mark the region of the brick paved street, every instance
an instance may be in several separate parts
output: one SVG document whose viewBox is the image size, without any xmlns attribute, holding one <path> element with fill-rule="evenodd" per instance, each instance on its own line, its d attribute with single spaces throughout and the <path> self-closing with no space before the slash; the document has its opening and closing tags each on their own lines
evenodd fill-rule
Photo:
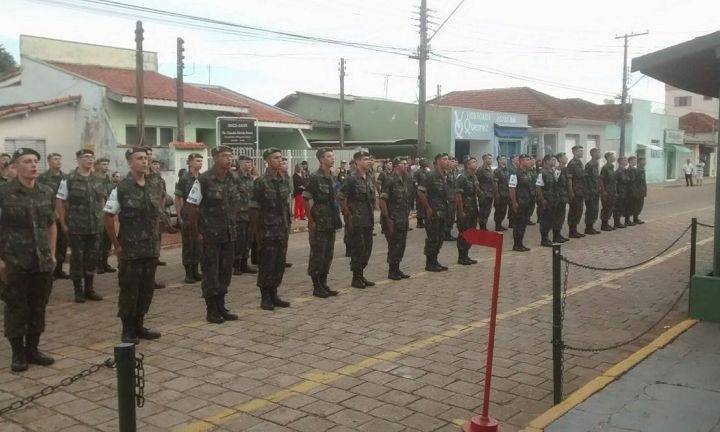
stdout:
<svg viewBox="0 0 720 432">
<path fill-rule="evenodd" d="M 281 293 L 293 302 L 291 309 L 261 312 L 254 278 L 248 275 L 234 277 L 228 298 L 232 309 L 242 315 L 239 321 L 218 325 L 206 324 L 199 284 L 183 285 L 179 249 L 163 251 L 168 267 L 159 267 L 159 275 L 170 287 L 156 292 L 148 322 L 163 331 L 163 338 L 152 342 L 143 341 L 137 348 L 145 355 L 146 405 L 138 411 L 140 431 L 180 430 L 337 432 L 348 431 L 457 431 L 456 420 L 465 421 L 480 407 L 493 258 L 491 250 L 472 249 L 471 256 L 482 260 L 477 266 L 456 266 L 457 251 L 454 243 L 445 243 L 440 259 L 452 269 L 443 273 L 424 273 L 423 231 L 412 230 L 403 269 L 414 278 L 390 283 L 386 279 L 385 240 L 378 228 L 368 278 L 379 283 L 365 290 L 349 289 L 349 267 L 340 235 L 329 283 L 342 294 L 327 300 L 312 298 L 307 273 L 307 233 L 293 234 L 290 239 L 289 260 L 295 265 L 287 271 Z M 511 235 L 506 235 L 503 261 L 491 412 L 510 432 L 518 430 L 552 405 L 550 248 L 539 248 L 538 226 L 528 228 L 530 254 L 510 253 Z M 641 267 L 611 274 L 570 268 L 566 317 L 566 344 L 587 346 L 609 345 L 636 335 L 661 316 L 682 291 L 688 278 L 688 234 L 671 250 L 670 256 Z M 51 368 L 33 367 L 21 374 L 10 373 L 8 343 L 0 343 L 0 407 L 112 356 L 112 346 L 119 341 L 119 322 L 116 315 L 117 284 L 115 275 L 99 275 L 98 283 L 104 302 L 74 304 L 70 281 L 56 282 L 48 311 L 48 328 L 40 344 L 58 359 Z M 574 261 L 618 267 L 642 261 L 663 249 L 681 233 L 693 216 L 713 224 L 713 183 L 707 182 L 702 188 L 652 187 L 643 216 L 647 224 L 566 243 L 562 253 Z M 0 420 L 1 431 L 116 431 L 115 371 L 105 369 Z M 662 323 L 630 346 L 599 353 L 567 352 L 565 368 L 565 392 L 570 393 L 687 315 L 685 299 Z M 698 269 L 709 268 L 712 232 L 701 228 Z"/>
</svg>

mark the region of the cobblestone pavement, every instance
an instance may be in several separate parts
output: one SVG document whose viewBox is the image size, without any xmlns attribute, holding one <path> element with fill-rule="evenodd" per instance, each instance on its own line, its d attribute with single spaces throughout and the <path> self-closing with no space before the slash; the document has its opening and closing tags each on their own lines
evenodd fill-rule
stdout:
<svg viewBox="0 0 720 432">
<path fill-rule="evenodd" d="M 329 300 L 312 298 L 307 273 L 308 234 L 291 235 L 288 260 L 295 265 L 287 271 L 281 294 L 292 301 L 292 308 L 270 312 L 259 310 L 259 293 L 252 275 L 234 276 L 228 300 L 241 319 L 218 326 L 206 323 L 198 284 L 184 285 L 178 248 L 162 251 L 168 266 L 159 268 L 159 277 L 170 285 L 156 293 L 148 322 L 164 332 L 159 341 L 143 342 L 137 347 L 146 357 L 146 405 L 137 412 L 141 431 L 345 431 L 454 431 L 480 407 L 492 271 L 493 251 L 474 248 L 470 253 L 481 262 L 469 267 L 454 265 L 458 254 L 454 243 L 445 243 L 439 260 L 451 266 L 450 272 L 425 273 L 422 249 L 425 233 L 416 229 L 410 233 L 403 269 L 414 278 L 392 283 L 386 279 L 386 241 L 378 230 L 367 278 L 378 282 L 377 286 L 363 290 L 349 288 L 350 270 L 340 235 L 329 283 L 342 294 Z M 538 226 L 528 227 L 530 254 L 510 252 L 511 235 L 506 235 L 503 258 L 491 414 L 502 421 L 506 431 L 517 431 L 552 404 L 550 248 L 539 248 Z M 565 327 L 566 343 L 577 346 L 604 346 L 636 336 L 662 315 L 682 291 L 688 279 L 688 234 L 663 258 L 634 269 L 609 273 L 570 268 Z M 9 344 L 0 342 L 0 407 L 112 356 L 112 346 L 119 341 L 119 321 L 116 317 L 117 284 L 115 275 L 98 275 L 98 289 L 106 298 L 101 302 L 74 304 L 69 280 L 55 284 L 48 312 L 48 327 L 40 346 L 58 359 L 52 367 L 33 367 L 20 375 L 9 371 Z M 692 215 L 709 224 L 713 221 L 713 183 L 698 189 L 652 187 L 643 216 L 647 224 L 568 242 L 562 254 L 578 262 L 617 267 L 640 262 L 662 250 L 686 228 Z M 0 419 L 0 431 L 117 431 L 115 371 L 106 369 Z M 658 326 L 631 345 L 598 353 L 566 352 L 565 392 L 573 391 L 686 316 L 686 301 L 682 299 L 678 307 Z M 712 231 L 700 229 L 699 270 L 710 267 Z"/>
</svg>

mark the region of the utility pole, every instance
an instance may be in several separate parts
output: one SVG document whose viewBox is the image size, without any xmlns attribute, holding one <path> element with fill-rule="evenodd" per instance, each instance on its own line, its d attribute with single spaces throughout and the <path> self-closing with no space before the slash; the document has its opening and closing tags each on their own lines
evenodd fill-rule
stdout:
<svg viewBox="0 0 720 432">
<path fill-rule="evenodd" d="M 144 72 L 143 39 L 144 30 L 143 29 L 142 23 L 139 19 L 136 23 L 135 37 L 136 45 L 136 107 L 137 119 L 136 123 L 137 133 L 137 146 L 144 146 Z"/>
<path fill-rule="evenodd" d="M 627 113 L 628 85 L 628 70 L 627 65 L 628 43 L 628 38 L 645 35 L 649 34 L 649 30 L 643 33 L 633 33 L 615 37 L 615 39 L 624 39 L 623 77 L 622 95 L 621 96 L 622 113 L 620 131 L 619 155 L 621 157 L 625 156 L 626 127 Z"/>
<path fill-rule="evenodd" d="M 340 84 L 339 107 L 339 146 L 344 148 L 344 143 L 345 139 L 344 134 L 344 106 L 345 92 L 344 88 L 345 72 L 345 59 L 341 57 L 339 70 L 340 74 Z"/>
<path fill-rule="evenodd" d="M 177 141 L 181 142 L 185 142 L 185 133 L 184 129 L 185 125 L 184 110 L 184 80 L 183 76 L 184 70 L 184 40 L 178 36 L 177 41 L 177 70 L 176 87 L 177 115 Z"/>
<path fill-rule="evenodd" d="M 427 0 L 421 0 L 420 11 L 420 44 L 418 48 L 417 57 L 419 64 L 418 87 L 419 87 L 418 108 L 418 129 L 417 150 L 418 156 L 424 156 L 426 149 L 426 62 L 428 55 L 428 17 Z"/>
<path fill-rule="evenodd" d="M 440 104 L 441 92 L 441 85 L 439 84 L 437 84 L 436 100 L 436 104 L 438 105 Z"/>
</svg>

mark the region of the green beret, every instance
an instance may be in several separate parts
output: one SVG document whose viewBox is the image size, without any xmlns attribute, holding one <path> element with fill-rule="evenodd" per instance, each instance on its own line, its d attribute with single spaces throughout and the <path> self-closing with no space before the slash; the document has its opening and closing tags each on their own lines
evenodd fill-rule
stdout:
<svg viewBox="0 0 720 432">
<path fill-rule="evenodd" d="M 436 161 L 444 157 L 449 157 L 449 154 L 447 153 L 440 153 L 436 155 L 434 159 Z"/>
<path fill-rule="evenodd" d="M 75 153 L 76 157 L 76 158 L 80 158 L 86 155 L 90 155 L 94 156 L 94 152 L 90 149 L 80 149 Z"/>
<path fill-rule="evenodd" d="M 203 159 L 205 157 L 199 153 L 190 153 L 192 154 L 188 155 L 187 160 L 188 162 L 199 158 L 199 159 Z"/>
</svg>

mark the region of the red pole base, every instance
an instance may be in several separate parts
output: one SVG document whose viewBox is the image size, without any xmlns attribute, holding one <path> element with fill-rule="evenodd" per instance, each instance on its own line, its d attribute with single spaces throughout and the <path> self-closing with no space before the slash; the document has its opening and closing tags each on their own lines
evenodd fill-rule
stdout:
<svg viewBox="0 0 720 432">
<path fill-rule="evenodd" d="M 496 420 L 490 417 L 484 417 L 480 415 L 471 418 L 471 419 L 463 428 L 463 432 L 502 432 L 502 429 L 499 424 Z"/>
</svg>

